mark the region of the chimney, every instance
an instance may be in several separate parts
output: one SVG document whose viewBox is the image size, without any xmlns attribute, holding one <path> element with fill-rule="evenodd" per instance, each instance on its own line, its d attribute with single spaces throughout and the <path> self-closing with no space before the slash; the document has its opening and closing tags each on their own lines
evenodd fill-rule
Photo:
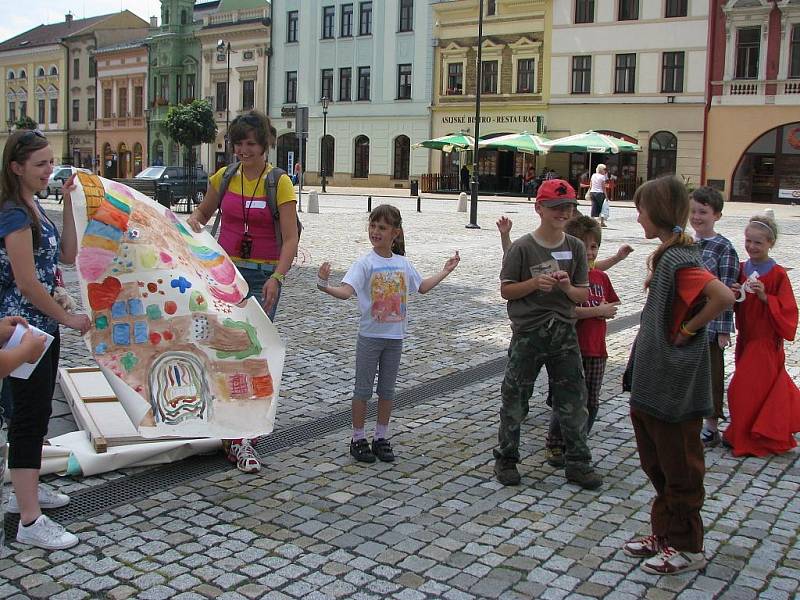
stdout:
<svg viewBox="0 0 800 600">
<path fill-rule="evenodd" d="M 65 15 L 65 20 L 67 24 L 71 24 L 73 20 L 73 16 L 70 12 Z"/>
<path fill-rule="evenodd" d="M 157 16 L 151 16 L 150 19 L 150 27 L 153 28 L 154 28 L 158 27 L 158 23 Z"/>
</svg>

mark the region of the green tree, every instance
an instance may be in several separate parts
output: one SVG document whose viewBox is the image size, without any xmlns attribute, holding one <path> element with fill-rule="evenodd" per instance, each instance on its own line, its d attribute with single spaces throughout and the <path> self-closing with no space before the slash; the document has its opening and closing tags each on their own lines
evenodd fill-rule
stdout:
<svg viewBox="0 0 800 600">
<path fill-rule="evenodd" d="M 196 199 L 196 176 L 194 147 L 204 143 L 214 142 L 217 134 L 217 129 L 211 104 L 205 100 L 199 99 L 187 104 L 172 105 L 167 114 L 163 126 L 165 133 L 177 143 L 185 148 L 187 157 L 189 199 Z M 191 201 L 188 206 L 191 210 Z"/>
<path fill-rule="evenodd" d="M 38 128 L 38 123 L 29 116 L 25 115 L 19 118 L 14 122 L 14 126 L 18 129 L 23 129 L 34 130 Z"/>
</svg>

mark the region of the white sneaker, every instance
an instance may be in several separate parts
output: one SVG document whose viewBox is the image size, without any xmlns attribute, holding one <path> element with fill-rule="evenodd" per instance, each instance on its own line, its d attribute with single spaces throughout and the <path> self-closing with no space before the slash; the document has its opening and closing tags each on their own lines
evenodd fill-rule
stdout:
<svg viewBox="0 0 800 600">
<path fill-rule="evenodd" d="M 65 506 L 70 502 L 70 498 L 66 494 L 58 493 L 40 485 L 38 488 L 38 498 L 40 509 L 53 509 Z M 12 490 L 9 497 L 6 509 L 7 513 L 19 514 L 20 510 L 18 502 L 15 494 Z"/>
<path fill-rule="evenodd" d="M 65 549 L 74 546 L 79 543 L 79 538 L 75 535 L 65 530 L 63 526 L 51 520 L 46 515 L 41 515 L 34 523 L 25 528 L 20 521 L 19 525 L 16 540 L 21 543 L 35 546 L 46 549 L 52 550 Z"/>
</svg>

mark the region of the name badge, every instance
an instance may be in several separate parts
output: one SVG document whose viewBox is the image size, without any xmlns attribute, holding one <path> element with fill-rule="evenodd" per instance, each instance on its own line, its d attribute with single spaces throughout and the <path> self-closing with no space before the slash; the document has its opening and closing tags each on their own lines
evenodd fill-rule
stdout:
<svg viewBox="0 0 800 600">
<path fill-rule="evenodd" d="M 49 236 L 49 243 L 51 247 L 55 247 L 57 244 L 57 240 L 56 236 Z"/>
<path fill-rule="evenodd" d="M 564 251 L 552 252 L 552 256 L 555 260 L 559 261 L 563 261 L 570 260 L 573 258 L 572 252 L 568 250 Z"/>
<path fill-rule="evenodd" d="M 262 209 L 266 208 L 267 204 L 266 201 L 260 200 L 257 201 L 253 200 L 251 201 L 247 201 L 246 206 L 246 208 L 253 209 Z"/>
</svg>

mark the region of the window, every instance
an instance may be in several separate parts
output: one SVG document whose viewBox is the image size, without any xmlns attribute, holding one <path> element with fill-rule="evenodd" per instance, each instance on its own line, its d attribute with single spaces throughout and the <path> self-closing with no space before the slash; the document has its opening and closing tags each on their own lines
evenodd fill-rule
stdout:
<svg viewBox="0 0 800 600">
<path fill-rule="evenodd" d="M 58 100 L 55 98 L 51 98 L 49 102 L 50 106 L 49 115 L 49 123 L 54 124 L 58 122 Z"/>
<path fill-rule="evenodd" d="M 242 81 L 242 110 L 252 110 L 255 105 L 255 80 L 250 79 Z"/>
<path fill-rule="evenodd" d="M 103 91 L 103 118 L 107 119 L 111 117 L 113 111 L 112 102 L 112 89 L 106 87 Z"/>
<path fill-rule="evenodd" d="M 169 102 L 169 74 L 161 74 L 161 96 L 165 102 Z"/>
<path fill-rule="evenodd" d="M 635 20 L 639 19 L 639 0 L 619 0 L 618 21 Z"/>
<path fill-rule="evenodd" d="M 372 35 L 372 2 L 360 2 L 360 14 L 359 35 Z"/>
<path fill-rule="evenodd" d="M 195 99 L 195 82 L 196 78 L 195 74 L 186 74 L 186 94 L 187 98 L 191 100 Z"/>
<path fill-rule="evenodd" d="M 80 120 L 80 99 L 72 99 L 72 122 L 76 122 Z"/>
<path fill-rule="evenodd" d="M 758 76 L 760 41 L 761 31 L 760 27 L 752 27 L 748 28 L 743 28 L 738 30 L 736 52 L 736 70 L 735 77 L 739 79 L 756 79 Z"/>
<path fill-rule="evenodd" d="M 535 59 L 531 58 L 526 59 L 519 59 L 517 65 L 517 80 L 516 93 L 531 93 L 535 92 Z"/>
<path fill-rule="evenodd" d="M 51 76 L 58 76 L 58 70 L 56 66 L 52 66 L 50 69 L 49 74 Z M 92 75 L 91 74 L 91 66 L 93 59 L 94 58 L 90 57 L 90 76 L 94 76 Z"/>
<path fill-rule="evenodd" d="M 683 17 L 687 16 L 687 0 L 666 0 L 666 6 L 665 17 L 669 18 L 672 17 Z"/>
<path fill-rule="evenodd" d="M 87 99 L 87 118 L 90 122 L 96 120 L 96 99 L 92 97 Z"/>
<path fill-rule="evenodd" d="M 321 159 L 322 175 L 329 177 L 333 175 L 334 171 L 335 146 L 333 137 L 329 134 L 322 138 L 321 143 Z"/>
<path fill-rule="evenodd" d="M 298 11 L 289 11 L 287 14 L 287 43 L 298 42 L 298 25 L 299 15 Z"/>
<path fill-rule="evenodd" d="M 92 78 L 96 78 L 96 60 L 94 56 L 89 56 L 88 65 L 89 77 Z"/>
<path fill-rule="evenodd" d="M 13 70 L 10 70 L 8 73 L 7 79 L 9 80 L 13 80 L 15 79 L 15 75 Z"/>
<path fill-rule="evenodd" d="M 482 93 L 493 94 L 497 93 L 498 75 L 498 61 L 482 61 L 482 70 L 481 79 L 482 77 L 481 90 Z"/>
<path fill-rule="evenodd" d="M 360 134 L 354 141 L 354 178 L 367 178 L 369 175 L 369 138 Z"/>
<path fill-rule="evenodd" d="M 37 103 L 38 111 L 38 124 L 45 124 L 45 99 L 39 99 Z"/>
<path fill-rule="evenodd" d="M 486 15 L 488 16 L 492 16 L 496 15 L 496 0 L 487 0 L 486 5 Z"/>
<path fill-rule="evenodd" d="M 788 78 L 800 78 L 800 25 L 794 25 L 791 33 L 789 57 L 789 67 Z"/>
<path fill-rule="evenodd" d="M 667 131 L 659 131 L 652 136 L 649 143 L 648 164 L 648 179 L 654 178 L 664 175 L 673 175 L 676 173 L 677 155 L 677 139 L 675 135 Z"/>
<path fill-rule="evenodd" d="M 133 117 L 142 117 L 143 113 L 143 104 L 144 100 L 143 93 L 143 86 L 134 86 L 133 109 Z"/>
<path fill-rule="evenodd" d="M 16 103 L 13 101 L 9 101 L 8 104 L 8 108 L 9 120 L 12 121 L 16 121 Z"/>
<path fill-rule="evenodd" d="M 400 99 L 411 99 L 412 95 L 412 64 L 400 64 L 398 67 L 398 75 L 397 98 Z"/>
<path fill-rule="evenodd" d="M 575 0 L 575 17 L 574 21 L 576 24 L 585 23 L 594 23 L 594 0 Z"/>
<path fill-rule="evenodd" d="M 183 25 L 187 24 L 188 20 L 187 13 L 185 10 L 181 10 L 181 12 L 180 23 Z"/>
<path fill-rule="evenodd" d="M 591 68 L 592 56 L 572 56 L 572 94 L 587 94 L 591 93 Z"/>
<path fill-rule="evenodd" d="M 332 101 L 333 97 L 333 83 L 334 73 L 333 69 L 322 69 L 321 74 L 321 94 L 320 98 L 326 98 Z"/>
<path fill-rule="evenodd" d="M 348 67 L 339 69 L 339 101 L 351 101 L 352 69 L 353 68 Z"/>
<path fill-rule="evenodd" d="M 352 37 L 353 33 L 353 4 L 344 4 L 341 6 L 340 29 L 340 37 Z"/>
<path fill-rule="evenodd" d="M 285 103 L 297 103 L 297 71 L 290 71 L 286 73 L 286 94 Z"/>
<path fill-rule="evenodd" d="M 74 58 L 73 61 L 73 79 L 76 80 L 80 78 L 80 59 L 78 58 Z"/>
<path fill-rule="evenodd" d="M 400 180 L 408 179 L 409 173 L 410 141 L 408 137 L 404 135 L 399 135 L 394 141 L 393 179 Z"/>
<path fill-rule="evenodd" d="M 447 84 L 446 95 L 458 95 L 463 94 L 463 63 L 459 62 L 455 63 L 447 63 Z"/>
<path fill-rule="evenodd" d="M 118 106 L 117 115 L 119 118 L 123 118 L 127 116 L 128 110 L 128 102 L 127 87 L 119 87 L 118 90 Z"/>
<path fill-rule="evenodd" d="M 37 70 L 37 78 L 40 78 L 45 76 L 45 72 L 43 67 L 39 67 Z"/>
<path fill-rule="evenodd" d="M 683 93 L 684 67 L 684 51 L 677 52 L 664 52 L 662 56 L 662 87 L 661 91 L 664 93 Z"/>
<path fill-rule="evenodd" d="M 408 32 L 413 30 L 413 0 L 400 0 L 399 25 L 399 32 Z"/>
<path fill-rule="evenodd" d="M 20 118 L 24 118 L 27 114 L 27 101 L 21 99 L 20 104 Z"/>
<path fill-rule="evenodd" d="M 370 101 L 370 80 L 371 76 L 370 71 L 370 67 L 358 67 L 358 89 L 357 100 L 362 101 Z"/>
<path fill-rule="evenodd" d="M 334 38 L 335 20 L 335 6 L 327 6 L 323 7 L 322 26 L 322 39 L 330 39 Z"/>
<path fill-rule="evenodd" d="M 217 111 L 222 111 L 226 110 L 228 106 L 227 91 L 227 81 L 216 82 L 215 109 Z"/>
<path fill-rule="evenodd" d="M 179 102 L 183 100 L 182 78 L 182 74 L 176 74 L 176 101 Z"/>
<path fill-rule="evenodd" d="M 635 76 L 636 54 L 618 54 L 616 57 L 615 80 L 615 93 L 634 93 L 635 89 Z"/>
</svg>

